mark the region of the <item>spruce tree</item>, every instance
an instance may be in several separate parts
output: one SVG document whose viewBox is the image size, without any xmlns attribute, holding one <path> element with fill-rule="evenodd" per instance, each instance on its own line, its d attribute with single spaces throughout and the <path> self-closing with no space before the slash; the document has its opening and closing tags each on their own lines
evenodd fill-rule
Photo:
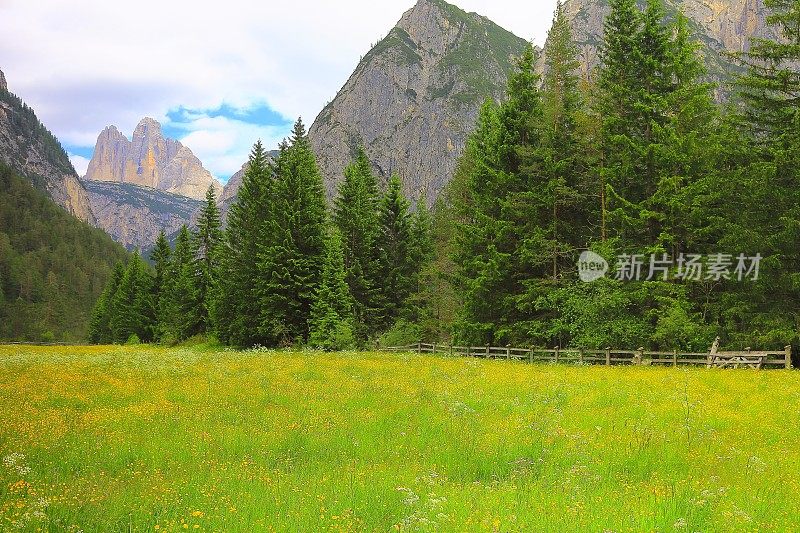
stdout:
<svg viewBox="0 0 800 533">
<path fill-rule="evenodd" d="M 355 302 L 354 311 L 357 337 L 363 342 L 371 334 L 376 333 L 375 312 L 376 288 L 381 281 L 376 279 L 377 246 L 376 248 L 378 200 L 376 180 L 369 161 L 363 148 L 359 148 L 357 156 L 344 171 L 344 180 L 339 188 L 339 193 L 334 203 L 333 220 L 342 237 L 346 277 L 349 288 Z"/>
<path fill-rule="evenodd" d="M 213 187 L 209 187 L 206 196 L 206 202 L 201 210 L 194 236 L 198 252 L 198 272 L 197 295 L 200 306 L 199 312 L 201 323 L 201 329 L 206 332 L 210 332 L 213 328 L 212 318 L 214 305 L 218 297 L 217 293 L 220 270 L 220 247 L 223 235 L 221 228 L 220 214 L 217 205 L 216 195 Z"/>
<path fill-rule="evenodd" d="M 346 281 L 342 240 L 338 229 L 332 229 L 327 239 L 321 282 L 316 291 L 312 305 L 309 321 L 309 343 L 312 347 L 327 350 L 341 350 L 353 348 L 355 343 L 354 328 L 354 303 Z"/>
<path fill-rule="evenodd" d="M 250 346 L 267 343 L 259 334 L 261 308 L 256 287 L 261 280 L 256 258 L 257 251 L 271 235 L 267 227 L 270 220 L 272 201 L 271 197 L 275 171 L 260 140 L 252 150 L 236 201 L 229 211 L 227 229 L 220 253 L 220 287 L 216 304 L 213 309 L 215 328 L 219 337 L 223 342 L 237 346 Z"/>
<path fill-rule="evenodd" d="M 114 338 L 111 327 L 112 318 L 115 314 L 114 307 L 114 297 L 125 272 L 124 264 L 120 262 L 115 265 L 112 273 L 107 284 L 97 302 L 95 306 L 91 317 L 88 334 L 91 344 L 109 344 L 114 342 Z"/>
<path fill-rule="evenodd" d="M 199 297 L 198 284 L 197 246 L 185 224 L 178 234 L 169 272 L 167 283 L 165 306 L 165 331 L 173 340 L 180 341 L 202 332 L 201 302 Z"/>
<path fill-rule="evenodd" d="M 311 307 L 315 293 L 320 283 L 325 252 L 326 204 L 322 180 L 301 119 L 295 125 L 289 143 L 282 147 L 275 166 L 276 175 L 272 198 L 274 210 L 265 230 L 270 238 L 258 246 L 258 290 L 260 333 L 270 344 L 287 345 L 305 342 L 308 338 Z"/>
<path fill-rule="evenodd" d="M 130 258 L 117 288 L 111 301 L 112 313 L 110 321 L 110 327 L 114 343 L 126 343 L 134 336 L 138 337 L 140 341 L 150 341 L 149 334 L 148 312 L 150 297 L 150 278 L 146 266 L 137 251 Z"/>
<path fill-rule="evenodd" d="M 153 250 L 150 257 L 154 267 L 154 276 L 151 291 L 151 301 L 153 321 L 153 336 L 155 340 L 160 340 L 164 332 L 164 299 L 166 294 L 168 278 L 171 265 L 172 250 L 163 229 L 159 234 Z"/>
<path fill-rule="evenodd" d="M 384 329 L 390 327 L 399 316 L 409 296 L 415 291 L 415 275 L 418 271 L 418 266 L 414 262 L 414 248 L 412 220 L 409 210 L 410 204 L 402 193 L 400 180 L 397 175 L 393 175 L 381 200 L 379 212 L 379 231 L 378 235 L 379 257 L 377 269 L 381 282 L 378 298 L 378 310 L 377 315 Z"/>
</svg>

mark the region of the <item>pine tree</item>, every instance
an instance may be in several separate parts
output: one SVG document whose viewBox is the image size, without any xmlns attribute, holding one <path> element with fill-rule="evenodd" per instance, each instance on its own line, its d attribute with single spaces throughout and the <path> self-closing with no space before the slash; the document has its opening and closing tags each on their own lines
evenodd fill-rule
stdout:
<svg viewBox="0 0 800 533">
<path fill-rule="evenodd" d="M 344 256 L 344 262 L 348 285 L 355 302 L 355 324 L 357 337 L 363 342 L 371 334 L 377 332 L 374 314 L 375 308 L 376 288 L 380 282 L 376 278 L 377 247 L 376 249 L 378 198 L 376 180 L 369 161 L 363 148 L 359 148 L 357 156 L 345 170 L 344 174 L 345 178 L 340 187 L 338 196 L 334 204 L 333 221 L 342 235 Z"/>
<path fill-rule="evenodd" d="M 117 343 L 127 343 L 134 335 L 142 341 L 149 341 L 149 326 L 147 313 L 149 305 L 150 293 L 150 278 L 146 266 L 137 252 L 132 255 L 111 301 L 112 314 L 110 321 L 110 327 L 113 340 Z"/>
<path fill-rule="evenodd" d="M 238 346 L 252 346 L 256 344 L 266 344 L 266 340 L 259 335 L 261 307 L 255 286 L 261 280 L 256 258 L 257 251 L 272 235 L 267 228 L 272 212 L 272 194 L 275 170 L 260 141 L 255 144 L 250 156 L 236 202 L 229 211 L 226 235 L 221 248 L 220 257 L 221 270 L 219 296 L 213 309 L 215 328 L 222 342 Z"/>
<path fill-rule="evenodd" d="M 150 258 L 153 264 L 155 272 L 151 290 L 151 302 L 153 322 L 153 338 L 159 340 L 162 336 L 164 332 L 164 308 L 165 304 L 164 299 L 166 294 L 168 277 L 171 266 L 172 249 L 167 239 L 163 229 L 159 234 Z"/>
<path fill-rule="evenodd" d="M 174 340 L 181 341 L 198 334 L 202 331 L 201 303 L 198 290 L 198 279 L 197 250 L 196 243 L 185 224 L 179 232 L 176 241 L 175 249 L 173 253 L 167 284 L 164 316 L 166 334 Z"/>
<path fill-rule="evenodd" d="M 220 247 L 222 239 L 221 221 L 214 188 L 209 186 L 206 196 L 206 202 L 201 210 L 194 236 L 198 250 L 198 300 L 201 306 L 199 312 L 201 323 L 201 329 L 205 332 L 210 332 L 213 328 L 212 320 L 213 312 L 213 307 L 218 297 L 218 285 L 220 269 Z"/>
<path fill-rule="evenodd" d="M 412 219 L 409 211 L 410 205 L 402 192 L 400 180 L 397 175 L 393 175 L 381 200 L 378 223 L 379 229 L 377 240 L 380 252 L 377 269 L 381 282 L 378 300 L 378 316 L 383 328 L 389 328 L 400 315 L 409 296 L 415 291 L 415 274 L 418 268 L 414 263 L 414 249 Z"/>
<path fill-rule="evenodd" d="M 107 284 L 97 302 L 94 308 L 90 322 L 88 335 L 89 341 L 93 344 L 109 344 L 114 342 L 114 339 L 111 327 L 112 318 L 115 314 L 114 307 L 114 297 L 125 272 L 124 263 L 117 263 L 115 266 Z"/>
<path fill-rule="evenodd" d="M 346 281 L 342 240 L 338 229 L 332 229 L 327 239 L 321 282 L 316 291 L 309 320 L 309 344 L 313 347 L 326 350 L 341 350 L 353 348 L 355 343 L 354 330 L 354 303 Z"/>
<path fill-rule="evenodd" d="M 283 146 L 276 162 L 276 178 L 273 192 L 274 212 L 265 231 L 269 234 L 269 241 L 258 246 L 258 296 L 260 307 L 260 334 L 271 344 L 288 345 L 307 341 L 309 332 L 308 325 L 315 293 L 320 283 L 325 252 L 326 205 L 322 180 L 302 122 L 297 120 L 289 144 Z"/>
</svg>

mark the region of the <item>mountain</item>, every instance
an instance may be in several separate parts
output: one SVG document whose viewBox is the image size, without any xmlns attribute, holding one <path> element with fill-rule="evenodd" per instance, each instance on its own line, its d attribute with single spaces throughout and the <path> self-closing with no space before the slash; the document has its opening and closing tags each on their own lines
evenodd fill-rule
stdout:
<svg viewBox="0 0 800 533">
<path fill-rule="evenodd" d="M 486 98 L 502 99 L 513 58 L 524 52 L 527 42 L 479 15 L 466 12 L 441 0 L 420 0 L 412 9 L 406 12 L 390 33 L 365 55 L 349 79 L 333 100 L 320 113 L 309 130 L 309 137 L 325 180 L 329 196 L 333 196 L 348 164 L 359 145 L 363 144 L 377 174 L 385 180 L 395 171 L 401 176 L 406 194 L 415 201 L 421 199 L 431 204 L 453 174 L 457 160 L 474 125 L 480 106 Z"/>
<path fill-rule="evenodd" d="M 204 202 L 195 199 L 129 183 L 104 182 L 86 180 L 85 184 L 99 227 L 103 228 L 114 240 L 130 250 L 138 249 L 146 250 L 155 242 L 161 229 L 170 235 L 178 231 L 184 224 L 191 225 Z"/>
<path fill-rule="evenodd" d="M 49 130 L 40 122 L 31 108 L 24 104 L 22 100 L 10 92 L 4 74 L 0 70 L 0 162 L 4 163 L 19 174 L 32 182 L 34 186 L 43 191 L 59 205 L 72 215 L 91 224 L 95 223 L 95 218 L 92 212 L 87 194 L 62 146 Z"/>
<path fill-rule="evenodd" d="M 99 136 L 84 180 L 124 183 L 147 187 L 195 199 L 203 199 L 209 187 L 213 186 L 220 194 L 222 186 L 203 166 L 199 159 L 186 147 L 176 140 L 163 137 L 160 123 L 150 118 L 144 118 L 139 122 L 130 141 L 114 126 L 110 126 L 103 130 Z"/>
</svg>

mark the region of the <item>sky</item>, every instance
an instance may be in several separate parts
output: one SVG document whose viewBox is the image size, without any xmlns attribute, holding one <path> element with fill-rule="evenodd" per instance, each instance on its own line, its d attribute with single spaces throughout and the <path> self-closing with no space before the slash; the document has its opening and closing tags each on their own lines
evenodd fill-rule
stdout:
<svg viewBox="0 0 800 533">
<path fill-rule="evenodd" d="M 139 120 L 147 115 L 161 122 L 165 134 L 186 144 L 212 173 L 224 182 L 243 165 L 254 142 L 260 138 L 268 148 L 275 148 L 299 116 L 309 127 L 321 109 L 336 95 L 364 54 L 385 35 L 416 0 L 296 0 L 292 2 L 229 0 L 222 2 L 171 0 L 139 0 L 131 4 L 96 0 L 0 0 L 0 68 L 6 75 L 10 89 L 34 109 L 41 120 L 61 140 L 80 176 L 84 174 L 100 130 L 113 124 L 129 137 Z M 550 25 L 556 0 L 454 0 L 460 8 L 484 15 L 517 35 L 542 45 Z"/>
</svg>

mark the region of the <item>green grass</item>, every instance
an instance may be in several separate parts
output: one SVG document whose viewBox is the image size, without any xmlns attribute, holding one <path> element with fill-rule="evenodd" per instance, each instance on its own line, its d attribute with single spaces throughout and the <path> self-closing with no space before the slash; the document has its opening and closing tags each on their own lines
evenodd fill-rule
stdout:
<svg viewBox="0 0 800 533">
<path fill-rule="evenodd" d="M 50 348 L 0 347 L 0 530 L 51 531 L 388 531 L 723 531 L 792 530 L 800 520 L 795 500 L 800 488 L 797 411 L 800 392 L 796 373 L 631 367 L 570 367 L 408 355 L 222 351 L 203 346 L 171 349 L 139 347 Z"/>
</svg>

